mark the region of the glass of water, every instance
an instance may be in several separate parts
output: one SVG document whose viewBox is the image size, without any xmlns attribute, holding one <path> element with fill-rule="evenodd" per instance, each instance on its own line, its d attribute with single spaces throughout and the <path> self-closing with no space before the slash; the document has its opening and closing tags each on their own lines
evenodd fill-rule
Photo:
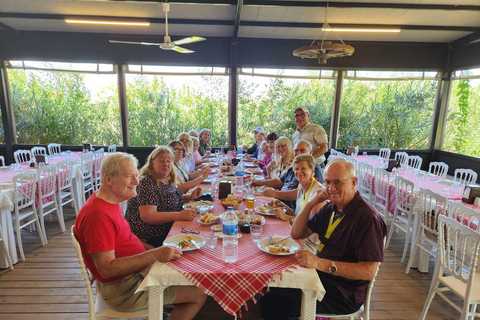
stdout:
<svg viewBox="0 0 480 320">
<path fill-rule="evenodd" d="M 207 232 L 204 236 L 206 244 L 207 247 L 212 249 L 215 248 L 216 244 L 217 244 L 217 240 L 218 238 L 216 233 L 212 231 L 211 232 Z"/>
<path fill-rule="evenodd" d="M 263 230 L 263 226 L 257 225 L 250 225 L 250 232 L 252 240 L 252 241 L 256 243 L 260 241 Z"/>
</svg>

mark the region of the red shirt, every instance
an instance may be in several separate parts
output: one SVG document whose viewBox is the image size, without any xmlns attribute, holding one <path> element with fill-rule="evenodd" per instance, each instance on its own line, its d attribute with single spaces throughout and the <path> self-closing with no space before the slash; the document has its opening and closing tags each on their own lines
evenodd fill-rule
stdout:
<svg viewBox="0 0 480 320">
<path fill-rule="evenodd" d="M 131 256 L 146 251 L 139 238 L 132 233 L 128 222 L 124 219 L 120 205 L 108 203 L 92 194 L 79 212 L 74 229 L 74 233 L 81 247 L 82 253 L 87 267 L 98 280 L 103 283 L 111 282 L 122 278 L 132 273 L 106 279 L 102 277 L 96 268 L 90 255 L 91 253 L 102 252 L 106 252 L 114 250 L 116 258 Z"/>
</svg>

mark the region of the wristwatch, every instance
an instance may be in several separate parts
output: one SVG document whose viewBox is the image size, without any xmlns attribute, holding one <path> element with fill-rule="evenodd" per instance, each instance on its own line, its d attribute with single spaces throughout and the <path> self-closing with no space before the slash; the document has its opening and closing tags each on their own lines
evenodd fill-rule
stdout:
<svg viewBox="0 0 480 320">
<path fill-rule="evenodd" d="M 329 268 L 329 273 L 333 275 L 337 272 L 337 267 L 334 261 L 331 261 L 331 266 Z"/>
</svg>

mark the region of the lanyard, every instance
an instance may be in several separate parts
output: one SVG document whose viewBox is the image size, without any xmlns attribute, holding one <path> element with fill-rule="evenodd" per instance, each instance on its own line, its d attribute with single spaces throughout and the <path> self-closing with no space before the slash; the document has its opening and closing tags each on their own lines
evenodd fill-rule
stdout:
<svg viewBox="0 0 480 320">
<path fill-rule="evenodd" d="M 305 204 L 308 198 L 315 181 L 315 179 L 312 179 L 312 181 L 308 190 L 306 194 L 304 192 L 302 206 L 301 208 L 303 209 L 305 206 Z"/>
<path fill-rule="evenodd" d="M 343 215 L 334 222 L 333 221 L 333 217 L 334 219 L 335 212 L 332 212 L 332 213 L 329 224 L 327 230 L 326 235 L 325 233 L 324 239 L 317 249 L 318 252 L 321 252 L 325 246 L 328 242 L 328 240 L 333 232 L 340 222 L 345 216 L 346 215 Z"/>
<path fill-rule="evenodd" d="M 185 173 L 179 165 L 175 164 L 175 165 L 182 175 L 184 179 L 185 182 L 189 181 L 188 180 L 188 175 L 187 177 Z"/>
</svg>

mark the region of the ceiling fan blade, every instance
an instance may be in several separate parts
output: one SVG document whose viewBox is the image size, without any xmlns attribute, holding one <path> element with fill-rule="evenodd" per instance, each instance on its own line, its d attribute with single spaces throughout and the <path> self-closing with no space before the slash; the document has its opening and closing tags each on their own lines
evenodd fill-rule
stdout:
<svg viewBox="0 0 480 320">
<path fill-rule="evenodd" d="M 195 51 L 188 49 L 176 46 L 176 47 L 173 48 L 173 50 L 178 52 L 181 53 L 194 53 Z"/>
<path fill-rule="evenodd" d="M 189 37 L 174 41 L 176 45 L 181 45 L 186 44 L 203 41 L 206 40 L 205 38 L 197 36 L 191 36 L 193 37 Z"/>
<path fill-rule="evenodd" d="M 114 43 L 127 44 L 133 44 L 150 45 L 158 46 L 161 44 L 159 43 L 140 42 L 137 42 L 125 41 L 109 40 L 110 43 Z"/>
</svg>

